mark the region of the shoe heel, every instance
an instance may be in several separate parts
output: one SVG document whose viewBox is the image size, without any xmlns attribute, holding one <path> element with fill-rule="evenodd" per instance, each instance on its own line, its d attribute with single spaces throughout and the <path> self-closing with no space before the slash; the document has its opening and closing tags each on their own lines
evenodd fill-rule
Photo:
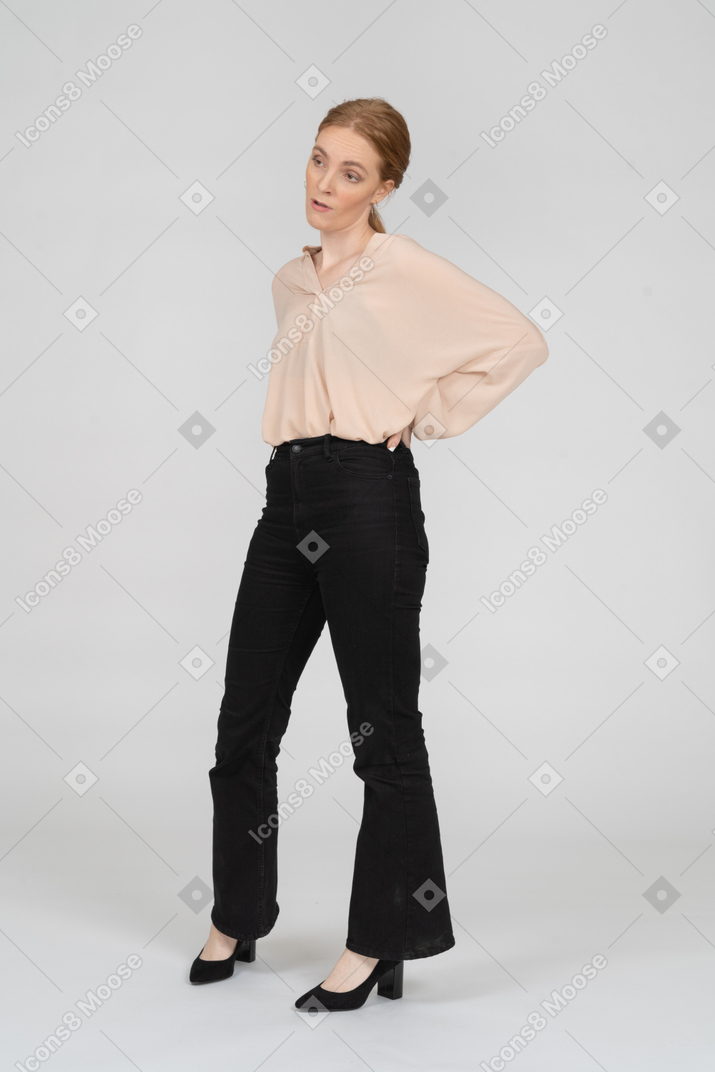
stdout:
<svg viewBox="0 0 715 1072">
<path fill-rule="evenodd" d="M 385 973 L 378 981 L 377 994 L 381 996 L 392 999 L 397 999 L 402 997 L 403 993 L 403 975 L 404 961 L 399 961 L 394 968 Z"/>
<path fill-rule="evenodd" d="M 245 962 L 251 962 L 255 961 L 256 953 L 256 940 L 239 941 L 238 941 L 235 954 L 235 960 Z"/>
</svg>

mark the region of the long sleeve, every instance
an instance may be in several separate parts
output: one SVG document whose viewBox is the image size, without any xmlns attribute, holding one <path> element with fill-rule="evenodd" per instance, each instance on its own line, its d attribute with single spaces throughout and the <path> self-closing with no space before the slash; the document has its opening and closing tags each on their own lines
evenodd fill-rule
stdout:
<svg viewBox="0 0 715 1072">
<path fill-rule="evenodd" d="M 414 434 L 421 439 L 449 438 L 461 434 L 484 417 L 548 358 L 548 348 L 540 329 L 508 300 L 443 258 L 429 253 L 429 294 L 431 298 L 425 312 L 417 315 L 417 327 L 422 337 L 419 347 L 432 346 L 440 353 L 440 364 L 448 367 L 420 398 L 416 406 L 413 424 Z M 413 293 L 413 303 L 419 302 L 421 289 L 419 285 Z"/>
</svg>

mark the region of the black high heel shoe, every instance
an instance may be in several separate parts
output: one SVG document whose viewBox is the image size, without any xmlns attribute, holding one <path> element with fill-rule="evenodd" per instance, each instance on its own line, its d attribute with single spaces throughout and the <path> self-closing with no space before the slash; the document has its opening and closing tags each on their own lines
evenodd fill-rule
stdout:
<svg viewBox="0 0 715 1072">
<path fill-rule="evenodd" d="M 365 1002 L 376 982 L 378 986 L 378 995 L 392 999 L 401 998 L 403 993 L 403 961 L 393 961 L 380 959 L 364 983 L 348 991 L 340 992 L 324 990 L 320 983 L 296 1000 L 295 1007 L 307 1012 L 321 1012 L 325 1009 L 332 1011 L 352 1010 L 361 1007 Z"/>
<path fill-rule="evenodd" d="M 191 983 L 204 983 L 222 980 L 233 975 L 235 961 L 254 962 L 256 954 L 256 940 L 248 940 L 244 941 L 238 940 L 235 951 L 226 959 L 208 961 L 200 958 L 200 954 L 196 958 L 191 966 L 189 979 Z"/>
</svg>

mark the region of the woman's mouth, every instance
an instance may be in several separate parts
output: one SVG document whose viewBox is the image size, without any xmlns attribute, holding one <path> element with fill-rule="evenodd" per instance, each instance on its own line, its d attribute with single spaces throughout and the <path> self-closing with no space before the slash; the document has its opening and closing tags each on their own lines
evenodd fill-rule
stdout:
<svg viewBox="0 0 715 1072">
<path fill-rule="evenodd" d="M 316 211 L 323 212 L 329 211 L 331 210 L 329 206 L 325 205 L 313 198 L 311 198 L 311 205 Z"/>
</svg>

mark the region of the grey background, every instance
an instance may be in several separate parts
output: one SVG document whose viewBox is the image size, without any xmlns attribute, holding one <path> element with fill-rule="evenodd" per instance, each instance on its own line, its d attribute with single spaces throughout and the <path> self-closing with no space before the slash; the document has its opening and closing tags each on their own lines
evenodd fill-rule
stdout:
<svg viewBox="0 0 715 1072">
<path fill-rule="evenodd" d="M 577 1072 L 712 1067 L 715 683 L 712 676 L 714 487 L 712 291 L 715 244 L 712 59 L 715 9 L 704 2 L 443 2 L 344 3 L 14 2 L 1 4 L 0 264 L 5 305 L 0 403 L 0 490 L 4 522 L 0 626 L 3 820 L 1 856 L 4 1068 L 30 1056 L 76 1004 L 135 952 L 144 963 L 45 1063 L 57 1070 L 189 1069 L 209 1059 L 215 1069 L 473 1069 L 494 1058 L 536 1009 L 599 952 L 609 963 L 505 1068 Z M 549 361 L 465 436 L 415 448 L 432 553 L 421 620 L 426 669 L 420 696 L 436 791 L 457 945 L 445 955 L 405 964 L 405 998 L 392 1004 L 373 994 L 361 1011 L 309 1025 L 292 1007 L 296 997 L 325 976 L 342 949 L 362 787 L 346 762 L 280 829 L 279 921 L 250 964 L 218 987 L 190 987 L 186 975 L 208 932 L 211 899 L 209 782 L 230 620 L 248 541 L 263 506 L 268 447 L 259 435 L 266 386 L 246 372 L 273 340 L 272 273 L 320 235 L 305 223 L 303 173 L 320 118 L 335 101 L 380 94 L 405 114 L 414 144 L 409 174 L 384 214 L 387 230 L 409 234 L 531 312 L 547 297 L 562 314 L 548 326 Z M 326 630 L 300 684 L 280 763 L 279 799 L 347 737 L 343 696 Z M 28 150 L 16 137 L 133 22 L 143 34 Z M 144 498 L 29 614 L 16 602 L 133 487 Z M 481 602 L 598 487 L 608 498 L 494 615 Z M 538 80 L 548 93 L 495 149 L 481 139 Z M 598 23 L 608 35 L 553 89 L 541 75 Z M 180 198 L 197 180 L 214 198 L 196 215 Z M 65 314 L 81 296 L 98 314 L 80 330 Z M 672 192 L 660 212 L 646 197 L 663 181 Z M 178 430 L 197 423 L 212 433 L 198 446 Z M 422 196 L 425 182 L 438 188 L 439 208 Z M 305 91 L 313 64 L 327 82 Z M 528 780 L 548 762 L 552 783 Z"/>
</svg>

